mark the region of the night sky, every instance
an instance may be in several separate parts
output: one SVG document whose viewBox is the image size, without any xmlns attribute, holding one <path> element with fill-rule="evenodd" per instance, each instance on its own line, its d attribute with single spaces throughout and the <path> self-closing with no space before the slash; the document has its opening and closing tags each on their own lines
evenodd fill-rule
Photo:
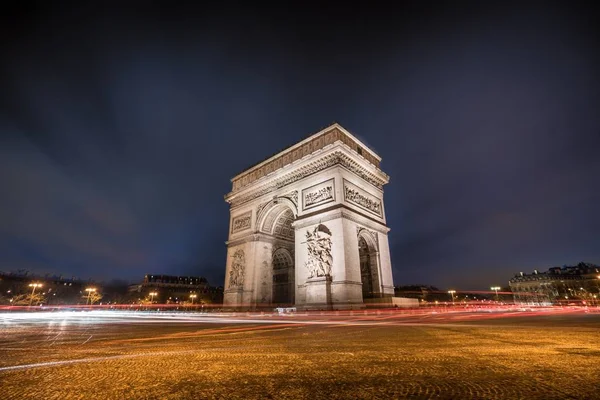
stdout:
<svg viewBox="0 0 600 400">
<path fill-rule="evenodd" d="M 273 6 L 250 9 L 228 3 L 222 8 L 129 1 L 127 8 L 107 7 L 104 2 L 25 5 L 3 11 L 0 23 L 0 271 L 20 270 L 102 280 L 121 279 L 139 282 L 145 273 L 204 275 L 215 285 L 223 285 L 229 210 L 223 196 L 231 190 L 230 178 L 247 167 L 337 121 L 383 157 L 382 168 L 391 178 L 384 191 L 395 284 L 432 284 L 441 288 L 488 289 L 490 285 L 505 285 L 515 273 L 584 261 L 600 263 L 600 50 L 598 19 L 590 4 L 537 2 L 535 6 L 478 3 L 413 1 L 390 9 L 350 9 L 345 6 Z"/>
</svg>

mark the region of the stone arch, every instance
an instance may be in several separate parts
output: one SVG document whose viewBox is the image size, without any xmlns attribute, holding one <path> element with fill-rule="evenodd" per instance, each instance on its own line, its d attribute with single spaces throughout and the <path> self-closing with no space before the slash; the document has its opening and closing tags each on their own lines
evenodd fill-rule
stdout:
<svg viewBox="0 0 600 400">
<path fill-rule="evenodd" d="M 294 204 L 289 199 L 283 198 L 279 198 L 273 200 L 264 206 L 257 219 L 257 228 L 258 232 L 265 233 L 286 240 L 294 240 L 294 229 L 291 224 L 297 216 L 297 211 Z"/>
<path fill-rule="evenodd" d="M 265 260 L 270 267 L 264 279 L 271 305 L 286 306 L 293 305 L 295 300 L 295 262 L 294 258 L 295 232 L 292 224 L 297 214 L 296 206 L 290 199 L 279 197 L 261 205 L 257 211 L 257 218 L 256 227 L 257 233 L 270 236 L 269 241 L 272 246 L 272 250 L 269 254 L 270 259 Z"/>
<path fill-rule="evenodd" d="M 358 235 L 358 247 L 363 299 L 381 297 L 381 276 L 379 262 L 379 252 L 376 234 L 363 228 L 358 228 L 357 237 Z"/>
<path fill-rule="evenodd" d="M 273 252 L 272 264 L 273 272 L 273 284 L 272 303 L 276 305 L 293 305 L 295 298 L 295 291 L 294 289 L 295 277 L 294 258 L 291 252 L 286 248 L 280 247 Z"/>
<path fill-rule="evenodd" d="M 268 228 L 272 228 L 272 222 L 277 219 L 280 213 L 287 209 L 291 210 L 294 220 L 298 214 L 298 211 L 295 203 L 287 197 L 277 197 L 268 202 L 262 204 L 257 208 L 256 230 L 260 232 L 271 233 Z"/>
</svg>

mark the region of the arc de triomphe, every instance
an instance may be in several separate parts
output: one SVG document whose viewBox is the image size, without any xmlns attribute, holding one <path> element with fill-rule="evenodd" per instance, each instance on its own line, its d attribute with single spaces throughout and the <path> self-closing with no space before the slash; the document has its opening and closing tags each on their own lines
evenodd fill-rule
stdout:
<svg viewBox="0 0 600 400">
<path fill-rule="evenodd" d="M 230 205 L 230 225 L 227 252 L 224 305 L 249 309 L 265 306 L 295 306 L 299 309 L 351 309 L 365 307 L 364 299 L 394 296 L 393 282 L 382 188 L 390 179 L 379 167 L 381 158 L 340 125 L 334 124 L 235 176 L 232 180 L 233 190 L 224 197 Z"/>
</svg>

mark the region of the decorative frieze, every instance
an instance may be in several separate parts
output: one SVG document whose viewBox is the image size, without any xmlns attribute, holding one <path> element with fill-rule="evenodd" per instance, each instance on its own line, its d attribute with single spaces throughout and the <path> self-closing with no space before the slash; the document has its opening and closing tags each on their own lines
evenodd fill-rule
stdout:
<svg viewBox="0 0 600 400">
<path fill-rule="evenodd" d="M 278 156 L 265 164 L 240 176 L 236 177 L 233 181 L 233 190 L 236 191 L 273 172 L 291 163 L 317 151 L 339 140 L 370 163 L 379 168 L 380 164 L 378 159 L 372 155 L 364 148 L 347 135 L 341 130 L 334 126 L 331 130 L 327 131 L 298 147 L 285 150 L 277 155 Z"/>
<path fill-rule="evenodd" d="M 233 208 L 235 207 L 296 182 L 306 177 L 326 169 L 335 165 L 340 165 L 347 169 L 379 189 L 382 189 L 384 184 L 387 183 L 387 176 L 381 172 L 385 178 L 379 177 L 371 173 L 340 151 L 336 151 L 321 158 L 293 172 L 287 174 L 280 178 L 270 182 L 254 191 L 242 196 L 228 200 Z M 226 198 L 231 197 L 231 192 Z"/>
<path fill-rule="evenodd" d="M 249 211 L 239 216 L 234 217 L 232 221 L 231 232 L 232 234 L 237 232 L 246 230 L 251 228 L 251 225 L 252 211 Z"/>
<path fill-rule="evenodd" d="M 383 216 L 382 209 L 381 200 L 375 196 L 369 193 L 344 179 L 344 198 L 346 201 L 356 205 L 376 215 L 381 218 Z"/>
<path fill-rule="evenodd" d="M 334 179 L 330 179 L 302 190 L 302 209 L 305 210 L 324 204 L 335 201 L 335 184 Z"/>
</svg>

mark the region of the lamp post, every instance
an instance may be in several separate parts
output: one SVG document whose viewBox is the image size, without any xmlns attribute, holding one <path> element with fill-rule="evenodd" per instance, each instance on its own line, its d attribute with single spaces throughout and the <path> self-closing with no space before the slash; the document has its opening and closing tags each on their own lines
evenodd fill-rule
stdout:
<svg viewBox="0 0 600 400">
<path fill-rule="evenodd" d="M 96 292 L 96 288 L 86 288 L 85 291 L 88 292 L 87 298 L 86 301 L 86 306 L 90 301 L 91 293 L 94 292 Z"/>
<path fill-rule="evenodd" d="M 192 302 L 192 306 L 194 303 L 194 301 L 197 296 L 196 294 L 192 294 L 191 293 L 190 298 Z"/>
<path fill-rule="evenodd" d="M 157 292 L 150 292 L 149 294 L 151 297 L 151 303 L 154 303 L 154 296 L 158 295 L 157 294 Z"/>
<path fill-rule="evenodd" d="M 451 294 L 452 300 L 453 306 L 454 304 L 454 294 L 457 292 L 454 290 L 449 290 L 448 293 Z"/>
<path fill-rule="evenodd" d="M 489 289 L 496 291 L 495 292 L 496 302 L 498 302 L 499 301 L 498 296 L 498 290 L 499 290 L 502 288 L 498 286 L 494 286 Z"/>
<path fill-rule="evenodd" d="M 32 291 L 29 306 L 33 305 L 32 304 L 33 298 L 33 296 L 37 287 L 41 287 L 44 285 L 40 283 L 32 283 L 28 286 L 33 288 Z"/>
</svg>

